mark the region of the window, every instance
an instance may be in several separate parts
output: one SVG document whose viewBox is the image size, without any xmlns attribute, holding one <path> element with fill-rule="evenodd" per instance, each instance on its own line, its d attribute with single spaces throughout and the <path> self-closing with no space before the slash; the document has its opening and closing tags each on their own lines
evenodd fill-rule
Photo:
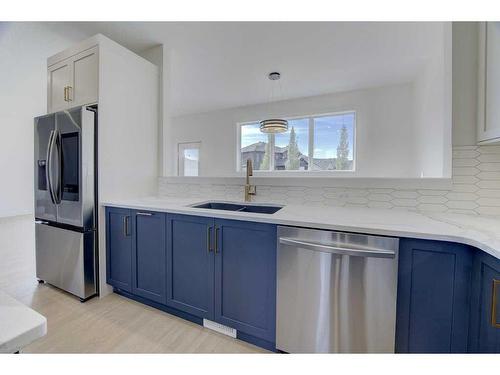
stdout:
<svg viewBox="0 0 500 375">
<path fill-rule="evenodd" d="M 306 116 L 288 119 L 288 132 L 273 134 L 265 134 L 260 132 L 259 123 L 252 123 L 240 124 L 240 152 L 239 157 L 241 170 L 245 169 L 246 159 L 252 159 L 254 170 L 267 171 L 353 171 L 355 160 L 355 112 L 344 112 L 331 114 L 314 116 Z"/>
<path fill-rule="evenodd" d="M 309 166 L 307 161 L 309 153 L 309 119 L 305 118 L 297 119 L 289 120 L 288 128 L 287 132 L 275 134 L 274 162 L 274 170 L 308 170 Z"/>
<path fill-rule="evenodd" d="M 199 176 L 199 159 L 200 141 L 195 143 L 178 143 L 178 176 Z"/>
<path fill-rule="evenodd" d="M 253 124 L 248 124 L 241 127 L 241 165 L 242 169 L 246 167 L 246 160 L 250 158 L 253 161 L 253 170 L 268 170 L 270 166 L 269 150 L 270 144 L 270 135 L 260 132 L 260 126 L 257 122 Z"/>
</svg>

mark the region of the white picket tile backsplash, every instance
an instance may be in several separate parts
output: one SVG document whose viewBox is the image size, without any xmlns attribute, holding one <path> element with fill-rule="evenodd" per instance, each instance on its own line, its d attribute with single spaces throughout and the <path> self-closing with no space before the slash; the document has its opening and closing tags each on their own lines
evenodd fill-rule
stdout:
<svg viewBox="0 0 500 375">
<path fill-rule="evenodd" d="M 316 187 L 258 185 L 257 194 L 254 199 L 257 202 L 300 204 L 311 206 L 342 206 L 402 209 L 416 211 L 449 212 L 472 214 L 495 215 L 500 215 L 500 146 L 455 146 L 453 150 L 453 169 L 452 188 L 448 190 L 422 189 L 396 189 L 380 188 Z M 165 178 L 159 178 L 159 196 L 166 196 L 207 199 L 241 200 L 243 193 L 243 185 L 224 184 L 176 183 Z"/>
</svg>

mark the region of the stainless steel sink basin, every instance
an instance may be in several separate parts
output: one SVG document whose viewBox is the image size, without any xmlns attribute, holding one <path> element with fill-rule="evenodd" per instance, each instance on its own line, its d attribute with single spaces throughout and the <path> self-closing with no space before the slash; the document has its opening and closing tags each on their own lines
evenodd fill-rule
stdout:
<svg viewBox="0 0 500 375">
<path fill-rule="evenodd" d="M 275 205 L 248 204 L 215 201 L 209 201 L 195 204 L 190 207 L 197 208 L 232 211 L 239 212 L 247 212 L 269 214 L 273 214 L 283 208 L 283 206 Z"/>
</svg>

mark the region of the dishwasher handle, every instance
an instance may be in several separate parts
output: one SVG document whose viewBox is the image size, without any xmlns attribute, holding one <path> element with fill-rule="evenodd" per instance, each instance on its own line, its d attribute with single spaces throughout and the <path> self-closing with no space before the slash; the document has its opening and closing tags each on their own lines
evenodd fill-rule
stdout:
<svg viewBox="0 0 500 375">
<path fill-rule="evenodd" d="M 308 242 L 291 238 L 283 237 L 279 237 L 279 244 L 294 246 L 309 250 L 329 253 L 343 255 L 367 257 L 386 258 L 395 258 L 395 251 L 391 250 L 386 250 L 377 248 L 365 247 L 360 246 L 355 248 L 347 247 L 343 247 L 313 242 Z"/>
</svg>

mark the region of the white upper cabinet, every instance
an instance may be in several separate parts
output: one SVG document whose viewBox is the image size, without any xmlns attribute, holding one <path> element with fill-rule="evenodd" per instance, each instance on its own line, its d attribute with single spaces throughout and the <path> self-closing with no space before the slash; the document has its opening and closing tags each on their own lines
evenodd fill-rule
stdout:
<svg viewBox="0 0 500 375">
<path fill-rule="evenodd" d="M 48 113 L 86 104 L 98 102 L 98 47 L 95 46 L 48 66 Z"/>
<path fill-rule="evenodd" d="M 500 142 L 500 22 L 489 22 L 480 24 L 479 37 L 479 51 L 478 100 L 478 120 L 477 139 L 479 144 L 494 143 Z"/>
<path fill-rule="evenodd" d="M 98 102 L 98 60 L 97 47 L 92 49 L 75 56 L 73 63 L 73 87 L 74 87 L 71 98 L 76 105 Z"/>
<path fill-rule="evenodd" d="M 66 101 L 67 89 L 71 84 L 71 69 L 69 61 L 63 61 L 48 68 L 48 113 L 61 110 L 67 108 L 68 102 Z"/>
</svg>

